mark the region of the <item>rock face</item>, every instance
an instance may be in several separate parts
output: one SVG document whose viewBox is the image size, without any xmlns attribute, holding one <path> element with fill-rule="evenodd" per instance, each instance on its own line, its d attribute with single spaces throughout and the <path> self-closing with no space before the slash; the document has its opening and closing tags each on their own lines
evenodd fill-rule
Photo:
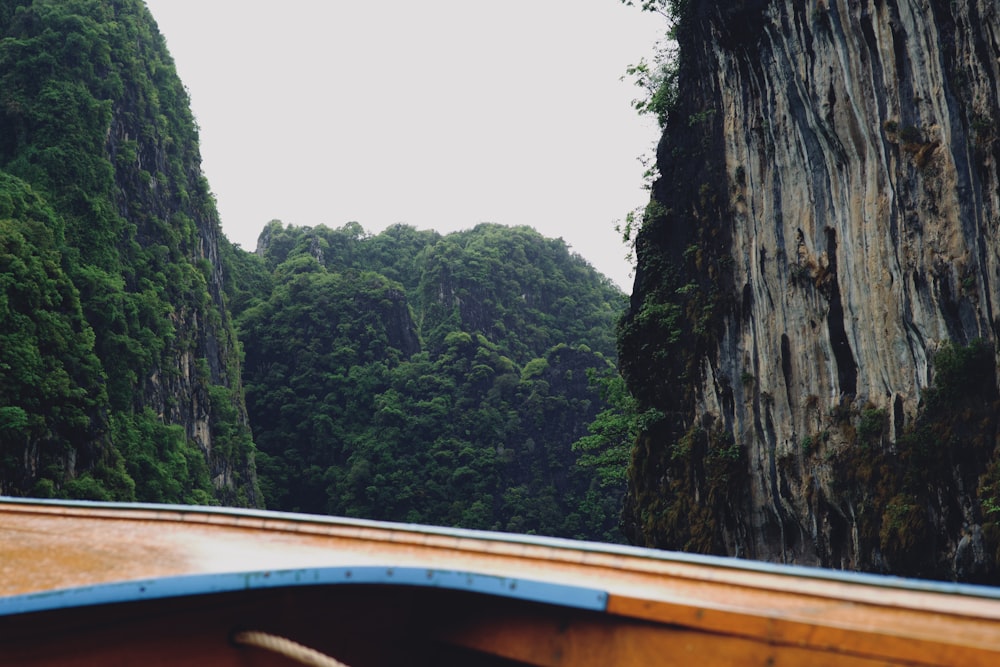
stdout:
<svg viewBox="0 0 1000 667">
<path fill-rule="evenodd" d="M 201 170 L 197 131 L 186 93 L 149 11 L 140 0 L 39 3 L 0 0 L 0 212 L 8 237 L 32 242 L 2 244 L 12 258 L 0 263 L 0 289 L 15 285 L 7 266 L 24 266 L 22 255 L 50 265 L 46 284 L 64 273 L 72 285 L 59 293 L 67 304 L 49 314 L 28 301 L 1 309 L 0 329 L 29 353 L 66 372 L 65 383 L 54 373 L 37 374 L 0 362 L 0 405 L 8 414 L 0 433 L 0 492 L 19 495 L 66 495 L 84 498 L 261 505 L 240 376 L 239 348 L 224 298 L 218 214 Z M 65 333 L 34 336 L 63 311 L 70 318 L 59 331 L 72 331 L 78 341 L 68 346 Z M 76 411 L 70 427 L 62 428 L 67 411 L 52 401 L 61 395 Z M 44 217 L 14 202 L 39 200 Z"/>
<path fill-rule="evenodd" d="M 115 201 L 120 217 L 133 225 L 136 242 L 144 248 L 171 247 L 172 255 L 149 262 L 153 271 L 167 272 L 194 266 L 200 274 L 197 289 L 174 296 L 170 316 L 173 336 L 158 361 L 134 389 L 137 405 L 151 408 L 167 423 L 183 426 L 186 437 L 204 452 L 216 495 L 225 504 L 261 506 L 252 454 L 246 445 L 235 446 L 230 442 L 220 443 L 219 430 L 228 430 L 249 443 L 250 433 L 242 392 L 237 340 L 223 295 L 223 276 L 219 248 L 221 234 L 218 214 L 201 170 L 197 134 L 189 134 L 183 143 L 174 141 L 163 126 L 160 134 L 149 131 L 159 123 L 175 125 L 169 130 L 180 133 L 190 115 L 180 81 L 173 73 L 160 75 L 160 104 L 146 100 L 140 86 L 127 80 L 122 97 L 112 107 L 112 116 L 105 149 L 114 166 Z M 139 63 L 170 62 L 160 39 L 139 47 Z M 138 291 L 144 277 L 139 273 L 127 287 Z M 219 412 L 231 413 L 220 420 Z M 140 13 L 140 20 L 153 21 Z M 213 399 L 211 387 L 218 388 Z"/>
<path fill-rule="evenodd" d="M 996 432 L 989 406 L 995 395 L 995 349 L 1000 301 L 1000 7 L 994 0 L 881 0 L 741 2 L 739 10 L 705 1 L 681 18 L 680 100 L 671 113 L 658 156 L 661 174 L 637 245 L 639 265 L 632 305 L 622 327 L 623 371 L 640 402 L 662 413 L 638 443 L 625 518 L 634 541 L 778 561 L 939 577 L 990 580 L 997 572 L 993 517 L 997 508 L 992 476 Z M 961 409 L 984 419 L 975 432 L 957 434 L 951 421 L 930 409 L 945 410 L 935 361 L 941 351 L 964 354 L 991 372 L 977 395 L 960 399 Z M 684 508 L 710 508 L 710 514 L 680 517 Z M 945 458 L 919 458 L 926 448 Z"/>
</svg>

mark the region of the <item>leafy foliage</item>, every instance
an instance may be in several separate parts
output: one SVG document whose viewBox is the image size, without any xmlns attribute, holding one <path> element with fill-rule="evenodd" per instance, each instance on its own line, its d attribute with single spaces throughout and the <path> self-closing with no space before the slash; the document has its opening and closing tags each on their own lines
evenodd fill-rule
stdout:
<svg viewBox="0 0 1000 667">
<path fill-rule="evenodd" d="M 588 427 L 589 434 L 573 444 L 573 450 L 581 452 L 578 465 L 593 469 L 602 487 L 619 487 L 624 491 L 629 454 L 638 434 L 639 419 L 635 400 L 628 392 L 623 379 L 616 371 L 599 374 L 590 368 L 589 376 L 591 383 L 599 388 L 601 397 L 607 406 Z"/>
<path fill-rule="evenodd" d="M 106 398 L 100 364 L 94 352 L 94 333 L 83 317 L 78 292 L 64 270 L 56 241 L 61 227 L 53 212 L 25 183 L 0 172 L 0 407 L 0 490 L 7 493 L 33 484 L 31 468 L 26 468 L 23 450 L 31 442 L 40 446 L 39 464 L 45 469 L 59 468 L 65 449 L 93 458 L 92 442 L 99 437 L 102 426 L 99 409 Z"/>
<path fill-rule="evenodd" d="M 141 0 L 0 0 L 0 493 L 163 502 L 261 504 L 254 470 L 255 432 L 264 485 L 274 507 L 614 540 L 620 490 L 601 481 L 615 472 L 600 443 L 587 445 L 587 456 L 601 457 L 599 478 L 570 447 L 607 406 L 589 377 L 612 373 L 614 320 L 625 304 L 623 295 L 559 240 L 545 239 L 529 228 L 488 225 L 446 236 L 398 225 L 372 237 L 356 222 L 337 228 L 296 229 L 274 221 L 265 228 L 257 255 L 221 241 L 213 198 L 200 171 L 197 130 L 162 38 Z M 239 347 L 227 305 L 236 314 L 244 347 L 249 420 L 244 408 Z"/>
<path fill-rule="evenodd" d="M 370 237 L 354 222 L 339 229 L 285 227 L 273 220 L 262 232 L 256 259 L 234 248 L 228 249 L 231 276 L 250 275 L 259 260 L 270 270 L 273 290 L 238 313 L 237 321 L 246 352 L 245 377 L 249 415 L 260 452 L 258 467 L 269 502 L 276 508 L 395 520 L 615 540 L 621 488 L 604 486 L 591 469 L 579 465 L 572 446 L 606 404 L 588 376 L 612 373 L 613 322 L 623 303 L 621 294 L 560 241 L 545 239 L 529 228 L 488 225 L 445 236 L 400 225 Z"/>
<path fill-rule="evenodd" d="M 956 561 L 942 555 L 941 542 L 949 537 L 935 529 L 934 524 L 967 527 L 969 511 L 982 522 L 985 546 L 994 554 L 1000 554 L 1000 521 L 995 510 L 999 497 L 1000 425 L 994 351 L 989 344 L 977 339 L 968 345 L 945 344 L 933 358 L 933 384 L 925 391 L 916 420 L 888 447 L 878 446 L 887 416 L 883 410 L 868 409 L 861 412 L 855 444 L 832 455 L 838 489 L 861 500 L 858 504 L 858 538 L 865 549 L 880 553 L 890 571 L 907 576 L 943 578 L 956 569 Z M 976 567 L 966 562 L 958 573 L 964 580 L 997 584 L 995 567 Z M 958 498 L 973 488 L 980 507 L 963 508 Z"/>
<path fill-rule="evenodd" d="M 239 391 L 235 336 L 222 301 L 220 268 L 212 262 L 219 230 L 214 205 L 200 170 L 197 135 L 185 92 L 151 16 L 141 0 L 38 0 L 31 2 L 0 0 L 0 254 L 0 330 L 4 339 L 0 355 L 0 491 L 13 494 L 69 495 L 75 497 L 203 502 L 215 496 L 207 475 L 192 457 L 195 451 L 215 470 L 242 470 L 246 503 L 257 503 L 253 487 L 252 450 Z M 234 459 L 221 461 L 225 446 L 206 460 L 212 436 L 219 442 L 243 428 L 243 447 L 228 449 Z M 235 409 L 227 411 L 207 399 L 210 385 L 231 388 Z M 218 498 L 231 501 L 237 489 L 220 487 Z M 195 423 L 207 421 L 207 432 Z"/>
</svg>

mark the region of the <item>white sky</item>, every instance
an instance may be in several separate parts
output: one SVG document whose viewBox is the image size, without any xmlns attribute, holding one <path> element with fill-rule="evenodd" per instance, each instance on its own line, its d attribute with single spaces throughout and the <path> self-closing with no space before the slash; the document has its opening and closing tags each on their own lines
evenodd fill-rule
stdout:
<svg viewBox="0 0 1000 667">
<path fill-rule="evenodd" d="M 229 239 L 252 251 L 261 228 L 272 218 L 297 225 L 337 227 L 354 220 L 373 234 L 398 221 L 445 233 L 487 222 L 531 226 L 547 237 L 558 237 L 621 287 L 630 292 L 632 271 L 614 223 L 648 200 L 638 156 L 651 153 L 657 134 L 654 120 L 639 117 L 629 103 L 641 92 L 623 76 L 628 65 L 649 57 L 666 26 L 661 17 L 622 5 L 616 0 L 147 0 L 189 93 L 199 127 L 204 172 L 217 199 L 223 230 Z"/>
</svg>

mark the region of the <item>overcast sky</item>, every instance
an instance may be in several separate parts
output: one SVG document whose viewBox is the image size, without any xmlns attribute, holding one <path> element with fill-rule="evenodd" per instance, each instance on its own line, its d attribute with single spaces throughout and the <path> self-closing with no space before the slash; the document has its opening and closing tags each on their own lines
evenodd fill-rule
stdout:
<svg viewBox="0 0 1000 667">
<path fill-rule="evenodd" d="M 639 117 L 629 104 L 640 92 L 629 80 L 621 81 L 627 66 L 649 56 L 665 27 L 662 18 L 610 0 L 280 0 L 146 0 L 189 91 L 200 134 L 203 168 L 218 203 L 223 230 L 229 239 L 252 251 L 261 228 L 272 218 L 296 225 L 337 227 L 354 220 L 373 234 L 398 221 L 444 233 L 486 222 L 532 226 L 547 237 L 558 237 L 628 292 L 632 271 L 614 223 L 647 201 L 638 156 L 651 153 L 657 134 L 653 120 Z"/>
</svg>

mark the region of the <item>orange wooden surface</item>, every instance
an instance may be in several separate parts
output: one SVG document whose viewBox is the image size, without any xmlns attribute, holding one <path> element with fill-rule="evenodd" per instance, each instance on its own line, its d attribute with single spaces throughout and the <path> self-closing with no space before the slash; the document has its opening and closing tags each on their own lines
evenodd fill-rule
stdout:
<svg viewBox="0 0 1000 667">
<path fill-rule="evenodd" d="M 290 518 L 261 513 L 204 512 L 195 510 L 87 507 L 0 502 L 0 596 L 174 575 L 342 566 L 421 567 L 545 581 L 608 591 L 608 621 L 619 621 L 620 644 L 651 648 L 661 640 L 689 646 L 728 640 L 731 646 L 757 646 L 757 655 L 778 660 L 767 664 L 788 664 L 789 656 L 822 653 L 845 660 L 821 664 L 911 664 L 1000 665 L 1000 600 L 808 576 L 676 560 L 621 549 L 577 548 L 564 543 L 523 541 L 386 526 L 339 523 L 328 519 Z M 484 632 L 482 624 L 468 630 L 468 642 Z M 516 619 L 505 626 L 508 633 L 521 626 Z"/>
<path fill-rule="evenodd" d="M 452 643 L 539 667 L 604 667 L 611 665 L 682 667 L 693 665 L 704 667 L 741 667 L 749 665 L 776 667 L 871 667 L 912 663 L 901 661 L 861 657 L 841 652 L 830 652 L 662 625 L 630 619 L 620 619 L 614 623 L 587 613 L 561 615 L 530 610 L 518 613 L 471 613 L 459 622 L 449 624 L 443 638 Z"/>
</svg>

